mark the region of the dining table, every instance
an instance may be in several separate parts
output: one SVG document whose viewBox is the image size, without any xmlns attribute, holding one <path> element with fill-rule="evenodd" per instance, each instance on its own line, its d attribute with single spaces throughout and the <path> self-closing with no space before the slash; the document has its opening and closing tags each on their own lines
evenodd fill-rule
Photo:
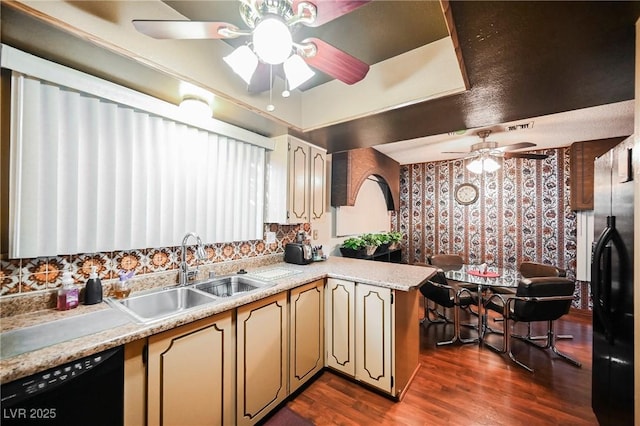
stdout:
<svg viewBox="0 0 640 426">
<path fill-rule="evenodd" d="M 492 287 L 516 288 L 522 277 L 517 268 L 506 268 L 473 264 L 465 264 L 460 265 L 441 267 L 444 272 L 447 279 L 477 286 L 478 308 L 478 342 L 482 343 L 487 327 L 487 313 L 484 307 L 484 294 Z"/>
</svg>

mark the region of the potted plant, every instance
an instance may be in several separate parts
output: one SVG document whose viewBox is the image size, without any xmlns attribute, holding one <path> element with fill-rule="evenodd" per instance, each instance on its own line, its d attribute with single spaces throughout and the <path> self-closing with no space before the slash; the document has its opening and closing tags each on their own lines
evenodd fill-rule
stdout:
<svg viewBox="0 0 640 426">
<path fill-rule="evenodd" d="M 391 240 L 389 234 L 385 232 L 386 233 L 383 233 L 375 234 L 379 243 L 376 253 L 382 253 L 388 251 L 391 243 Z"/>
<path fill-rule="evenodd" d="M 387 233 L 388 237 L 389 237 L 390 243 L 389 249 L 392 250 L 398 249 L 402 240 L 402 232 L 392 231 Z"/>
<path fill-rule="evenodd" d="M 362 257 L 366 254 L 365 249 L 365 241 L 360 237 L 356 236 L 354 237 L 350 237 L 344 240 L 340 249 L 341 252 L 344 257 L 351 257 L 353 258 L 358 257 Z"/>
<path fill-rule="evenodd" d="M 382 244 L 381 234 L 367 233 L 368 234 L 363 234 L 361 238 L 364 240 L 366 249 L 366 254 L 369 256 L 374 254 L 379 246 Z"/>
</svg>

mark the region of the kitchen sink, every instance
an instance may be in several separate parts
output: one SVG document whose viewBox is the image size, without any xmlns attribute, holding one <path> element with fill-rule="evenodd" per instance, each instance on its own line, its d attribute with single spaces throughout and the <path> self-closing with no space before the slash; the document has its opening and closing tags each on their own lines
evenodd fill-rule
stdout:
<svg viewBox="0 0 640 426">
<path fill-rule="evenodd" d="M 195 288 L 213 295 L 217 297 L 230 297 L 267 287 L 269 284 L 240 275 L 232 275 L 213 279 L 194 285 Z"/>
<path fill-rule="evenodd" d="M 124 310 L 140 321 L 145 323 L 166 318 L 209 303 L 215 302 L 216 298 L 188 287 L 178 287 L 139 295 L 120 300 L 114 299 L 108 299 L 110 303 Z"/>
</svg>

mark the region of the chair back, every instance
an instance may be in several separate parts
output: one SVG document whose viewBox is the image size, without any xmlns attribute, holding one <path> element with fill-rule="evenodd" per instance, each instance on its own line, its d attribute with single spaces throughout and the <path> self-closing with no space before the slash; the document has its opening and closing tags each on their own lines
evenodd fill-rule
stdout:
<svg viewBox="0 0 640 426">
<path fill-rule="evenodd" d="M 441 267 L 462 266 L 464 263 L 462 256 L 451 254 L 438 254 L 430 257 L 428 259 L 431 265 Z"/>
<path fill-rule="evenodd" d="M 526 278 L 537 277 L 566 277 L 566 271 L 555 266 L 541 263 L 531 262 L 526 261 L 521 263 L 519 267 L 519 271 L 522 276 Z"/>
<path fill-rule="evenodd" d="M 422 295 L 440 305 L 449 308 L 454 306 L 455 302 L 454 295 L 454 291 L 448 284 L 448 282 L 442 270 L 438 270 L 435 275 L 428 279 L 420 288 Z"/>
<path fill-rule="evenodd" d="M 516 321 L 526 322 L 539 321 L 553 321 L 568 313 L 573 299 L 561 300 L 548 300 L 540 299 L 536 301 L 529 301 L 515 300 L 514 306 L 511 315 Z M 574 296 L 575 284 L 573 281 L 560 277 L 534 277 L 532 278 L 524 278 L 519 283 L 516 292 L 516 297 L 535 297 L 539 298 L 563 296 Z"/>
</svg>

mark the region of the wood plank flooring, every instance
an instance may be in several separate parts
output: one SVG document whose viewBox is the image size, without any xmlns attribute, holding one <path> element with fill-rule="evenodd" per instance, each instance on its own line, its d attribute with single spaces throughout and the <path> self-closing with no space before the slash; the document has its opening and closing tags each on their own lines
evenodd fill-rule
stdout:
<svg viewBox="0 0 640 426">
<path fill-rule="evenodd" d="M 317 425 L 525 425 L 598 425 L 591 406 L 591 317 L 571 312 L 557 323 L 557 331 L 562 334 L 573 334 L 573 340 L 561 340 L 556 346 L 582 363 L 582 368 L 577 368 L 559 359 L 555 354 L 516 341 L 514 348 L 517 357 L 532 367 L 536 372 L 530 373 L 513 363 L 508 357 L 476 344 L 457 344 L 441 347 L 435 347 L 435 339 L 447 338 L 453 327 L 435 324 L 421 326 L 421 368 L 402 402 L 395 402 L 329 371 L 325 372 L 286 406 Z M 498 342 L 498 334 L 488 337 Z"/>
</svg>

